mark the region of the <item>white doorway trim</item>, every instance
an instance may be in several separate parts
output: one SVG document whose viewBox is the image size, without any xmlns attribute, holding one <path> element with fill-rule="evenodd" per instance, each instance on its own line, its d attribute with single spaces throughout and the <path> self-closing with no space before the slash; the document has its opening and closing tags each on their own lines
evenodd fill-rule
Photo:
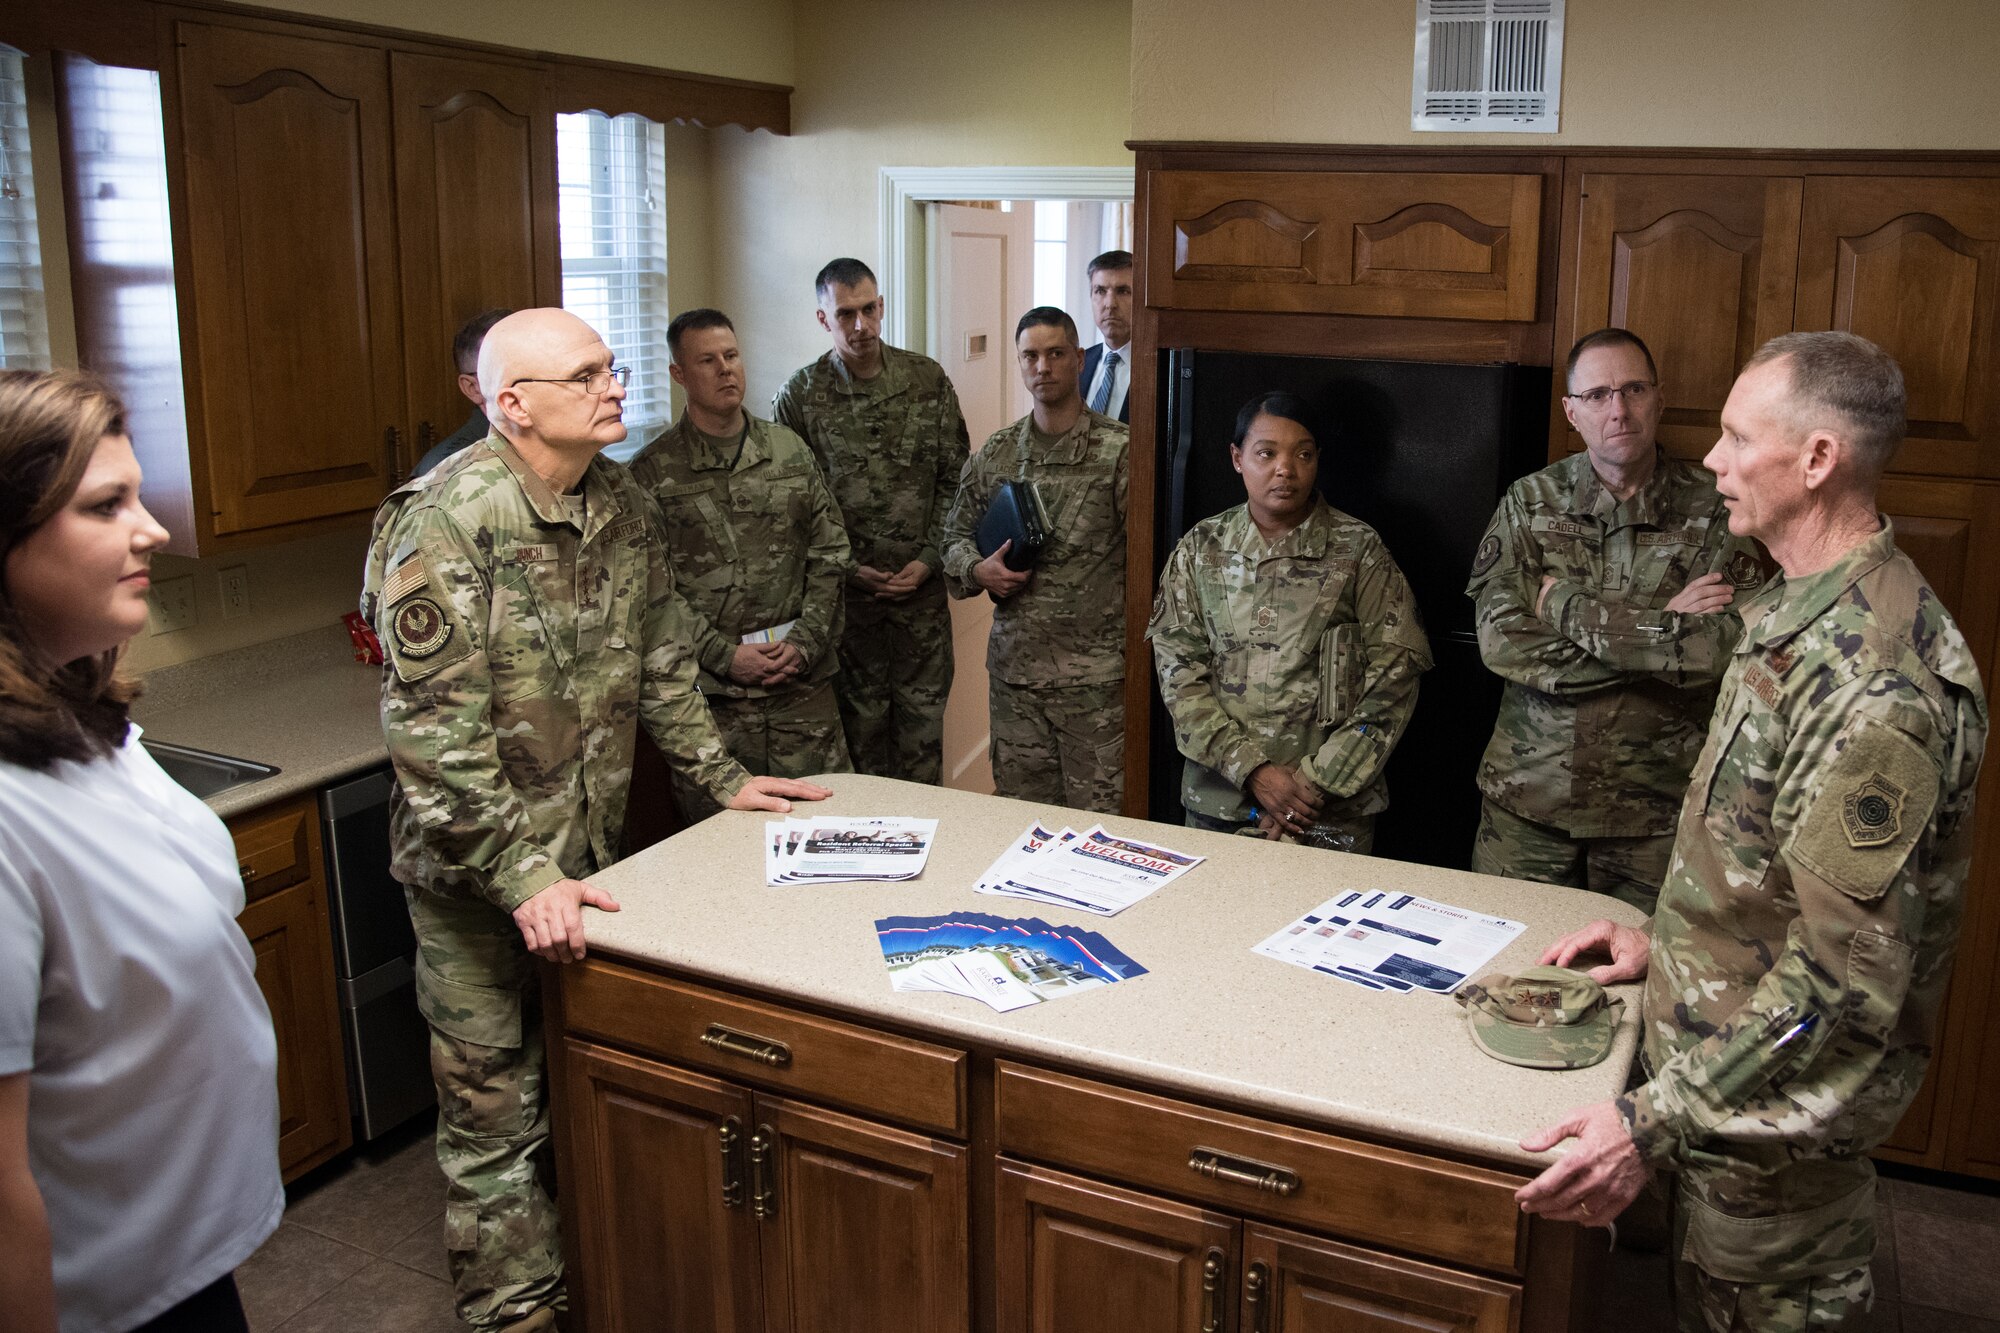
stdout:
<svg viewBox="0 0 2000 1333">
<path fill-rule="evenodd" d="M 926 202 L 954 200 L 1025 200 L 1042 199 L 1128 201 L 1134 198 L 1135 170 L 1131 167 L 884 167 L 880 168 L 878 224 L 879 277 L 888 301 L 883 335 L 896 346 L 932 355 L 926 284 L 928 246 L 921 205 Z"/>
</svg>

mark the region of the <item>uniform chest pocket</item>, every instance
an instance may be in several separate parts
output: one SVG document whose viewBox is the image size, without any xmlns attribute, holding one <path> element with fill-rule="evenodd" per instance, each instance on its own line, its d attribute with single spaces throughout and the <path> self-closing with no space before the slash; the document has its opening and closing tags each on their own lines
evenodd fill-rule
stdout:
<svg viewBox="0 0 2000 1333">
<path fill-rule="evenodd" d="M 1753 703 L 1744 707 L 1708 776 L 1702 819 L 1725 864 L 1731 868 L 1730 881 L 1738 887 L 1753 887 L 1763 882 L 1777 842 L 1773 825 L 1778 775 L 1785 751 L 1785 740 L 1778 715 Z"/>
<path fill-rule="evenodd" d="M 691 581 L 733 567 L 738 559 L 732 523 L 713 487 L 693 488 L 665 488 L 658 496 L 673 562 L 678 573 Z"/>
<path fill-rule="evenodd" d="M 762 544 L 764 533 L 783 534 L 802 537 L 808 528 L 811 512 L 811 498 L 808 475 L 801 471 L 738 478 L 732 488 L 731 504 L 736 525 L 753 548 Z"/>
<path fill-rule="evenodd" d="M 495 571 L 487 634 L 487 653 L 496 701 L 510 703 L 540 694 L 556 685 L 566 673 L 574 652 L 576 623 L 574 593 L 561 587 L 566 574 L 560 561 L 551 560 L 499 565 Z"/>
<path fill-rule="evenodd" d="M 1091 553 L 1114 544 L 1119 528 L 1116 516 L 1115 476 L 1111 467 L 1066 467 L 1050 470 L 1035 480 L 1049 519 L 1051 538 L 1044 560 L 1080 552 Z"/>
</svg>

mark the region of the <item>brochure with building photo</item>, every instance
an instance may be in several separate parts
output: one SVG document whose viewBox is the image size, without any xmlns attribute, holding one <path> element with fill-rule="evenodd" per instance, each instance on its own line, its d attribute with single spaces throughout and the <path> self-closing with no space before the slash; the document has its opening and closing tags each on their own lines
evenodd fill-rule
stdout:
<svg viewBox="0 0 2000 1333">
<path fill-rule="evenodd" d="M 1383 891 L 1355 890 L 1336 895 L 1253 947 L 1255 953 L 1332 976 L 1372 990 L 1450 992 L 1476 974 L 1526 929 L 1523 923 L 1487 916 L 1417 896 Z"/>
<path fill-rule="evenodd" d="M 878 939 L 896 991 L 939 991 L 977 999 L 1003 1012 L 1124 981 L 1147 971 L 1097 932 L 1052 924 L 1037 918 L 1003 918 L 973 912 L 934 917 L 890 917 L 876 921 Z"/>
<path fill-rule="evenodd" d="M 1023 898 L 1106 916 L 1114 915 L 1201 865 L 1205 858 L 1115 835 L 1099 824 L 1081 834 L 1067 828 L 1050 836 L 1047 830 L 1032 826 L 988 871 L 976 886 L 978 892 Z"/>
<path fill-rule="evenodd" d="M 766 882 L 774 886 L 785 884 L 901 880 L 920 876 L 936 834 L 938 820 L 896 817 L 815 817 L 766 822 Z"/>
</svg>

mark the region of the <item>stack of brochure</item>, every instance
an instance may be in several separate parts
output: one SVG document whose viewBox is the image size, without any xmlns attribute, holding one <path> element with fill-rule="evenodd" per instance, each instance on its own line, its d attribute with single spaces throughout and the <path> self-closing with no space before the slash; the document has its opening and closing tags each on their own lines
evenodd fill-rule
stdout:
<svg viewBox="0 0 2000 1333">
<path fill-rule="evenodd" d="M 981 1000 L 1002 1013 L 1080 991 L 1115 984 L 1148 971 L 1096 932 L 1068 926 L 1056 926 L 1037 918 L 1009 919 L 974 912 L 938 917 L 891 917 L 876 921 L 879 940 L 896 991 L 940 991 Z"/>
<path fill-rule="evenodd" d="M 1478 914 L 1413 895 L 1374 891 L 1350 891 L 1332 898 L 1252 948 L 1254 953 L 1321 972 L 1372 990 L 1452 992 L 1469 976 L 1479 975 L 1489 962 L 1526 929 L 1523 923 Z"/>
<path fill-rule="evenodd" d="M 766 821 L 765 858 L 767 884 L 775 886 L 804 883 L 904 880 L 920 876 L 935 838 L 938 820 L 911 818 L 838 818 L 825 816 Z"/>
<path fill-rule="evenodd" d="M 976 892 L 1016 897 L 1105 916 L 1114 915 L 1199 865 L 1205 858 L 1115 836 L 1098 824 L 1082 834 L 1070 828 L 1055 830 L 1032 824 L 984 873 L 975 885 Z"/>
</svg>

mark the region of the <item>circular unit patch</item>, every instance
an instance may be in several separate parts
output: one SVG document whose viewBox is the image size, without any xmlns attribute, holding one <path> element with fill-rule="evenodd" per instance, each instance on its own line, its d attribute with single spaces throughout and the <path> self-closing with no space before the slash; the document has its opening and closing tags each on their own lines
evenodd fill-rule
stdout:
<svg viewBox="0 0 2000 1333">
<path fill-rule="evenodd" d="M 1489 535 L 1480 543 L 1472 571 L 1475 576 L 1483 575 L 1497 563 L 1501 552 L 1500 543 L 1497 536 Z"/>
<path fill-rule="evenodd" d="M 393 620 L 393 630 L 399 646 L 409 657 L 421 659 L 433 655 L 445 645 L 451 636 L 452 624 L 435 601 L 426 597 L 416 597 L 405 603 L 396 610 Z"/>
</svg>

